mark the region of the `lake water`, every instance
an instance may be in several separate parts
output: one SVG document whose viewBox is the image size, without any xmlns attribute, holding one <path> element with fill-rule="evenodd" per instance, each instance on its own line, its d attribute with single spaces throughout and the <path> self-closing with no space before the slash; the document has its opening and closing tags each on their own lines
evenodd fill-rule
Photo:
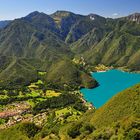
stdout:
<svg viewBox="0 0 140 140">
<path fill-rule="evenodd" d="M 103 105 L 113 96 L 119 92 L 134 85 L 138 83 L 140 83 L 140 74 L 124 72 L 117 70 L 110 70 L 106 72 L 98 72 L 92 73 L 92 76 L 99 82 L 100 86 L 96 88 L 92 89 L 84 89 L 86 88 L 81 89 L 82 94 L 83 92 L 84 97 L 88 102 L 92 102 L 93 105 L 97 108 L 101 107 Z"/>
</svg>

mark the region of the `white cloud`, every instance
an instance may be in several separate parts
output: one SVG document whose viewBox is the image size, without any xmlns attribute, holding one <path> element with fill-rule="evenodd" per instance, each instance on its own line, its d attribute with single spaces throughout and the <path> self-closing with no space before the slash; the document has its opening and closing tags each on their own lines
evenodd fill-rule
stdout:
<svg viewBox="0 0 140 140">
<path fill-rule="evenodd" d="M 114 18 L 119 18 L 120 16 L 120 14 L 118 13 L 113 13 L 111 17 Z"/>
<path fill-rule="evenodd" d="M 114 13 L 113 16 L 118 16 L 119 14 L 118 13 Z"/>
<path fill-rule="evenodd" d="M 119 16 L 119 14 L 117 13 L 113 13 L 112 16 Z"/>
</svg>

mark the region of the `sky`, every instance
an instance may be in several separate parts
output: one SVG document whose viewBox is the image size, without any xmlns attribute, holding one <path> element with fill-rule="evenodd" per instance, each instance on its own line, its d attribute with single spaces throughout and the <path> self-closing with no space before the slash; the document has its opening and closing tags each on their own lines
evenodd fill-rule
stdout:
<svg viewBox="0 0 140 140">
<path fill-rule="evenodd" d="M 100 15 L 106 17 L 110 17 L 114 18 L 128 15 L 136 12 L 140 12 L 140 0 L 0 0 L 0 20 L 9 20 L 22 17 L 34 11 L 38 11 L 43 12 L 47 14 L 50 14 L 58 10 L 64 10 L 74 12 L 74 13 L 86 15 L 92 13 Z"/>
</svg>

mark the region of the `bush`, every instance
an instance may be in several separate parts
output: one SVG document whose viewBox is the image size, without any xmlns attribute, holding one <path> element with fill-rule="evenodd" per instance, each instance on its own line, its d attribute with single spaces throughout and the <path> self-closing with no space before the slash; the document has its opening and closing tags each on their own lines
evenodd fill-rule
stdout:
<svg viewBox="0 0 140 140">
<path fill-rule="evenodd" d="M 84 132 L 88 132 L 89 134 L 93 132 L 95 129 L 96 128 L 92 127 L 94 126 L 88 123 L 85 124 L 84 123 L 81 129 L 80 128 L 81 133 Z"/>
<path fill-rule="evenodd" d="M 129 131 L 126 137 L 126 140 L 139 140 L 140 138 L 140 130 L 136 129 L 131 129 L 133 130 Z"/>
<path fill-rule="evenodd" d="M 71 127 L 68 131 L 68 135 L 73 138 L 75 138 L 81 134 L 80 129 L 82 126 L 82 124 L 80 123 L 72 126 Z"/>
<path fill-rule="evenodd" d="M 35 135 L 39 130 L 39 128 L 33 123 L 23 123 L 19 125 L 18 128 L 19 130 L 25 134 L 30 138 L 35 136 Z"/>
<path fill-rule="evenodd" d="M 76 102 L 73 107 L 75 109 L 79 111 L 81 111 L 86 112 L 88 108 L 81 102 Z"/>
<path fill-rule="evenodd" d="M 34 113 L 37 113 L 41 111 L 41 110 L 48 109 L 52 109 L 57 108 L 64 107 L 68 105 L 74 104 L 76 102 L 80 100 L 78 96 L 74 94 L 70 94 L 69 93 L 65 94 L 61 94 L 60 96 L 56 97 L 49 98 L 44 101 L 41 102 L 36 105 L 33 109 Z"/>
</svg>

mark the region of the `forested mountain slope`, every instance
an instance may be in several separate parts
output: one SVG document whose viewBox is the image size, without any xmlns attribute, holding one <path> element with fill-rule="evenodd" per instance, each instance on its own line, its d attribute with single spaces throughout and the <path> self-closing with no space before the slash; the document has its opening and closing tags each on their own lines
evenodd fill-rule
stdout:
<svg viewBox="0 0 140 140">
<path fill-rule="evenodd" d="M 87 69 L 91 66 L 94 66 L 99 64 L 103 64 L 109 66 L 119 67 L 123 67 L 132 71 L 140 71 L 139 57 L 140 59 L 140 34 L 139 15 L 138 13 L 125 17 L 117 19 L 111 19 L 105 18 L 95 14 L 90 14 L 86 16 L 75 14 L 71 12 L 65 11 L 58 11 L 51 15 L 49 15 L 35 11 L 26 16 L 12 21 L 4 28 L 0 30 L 0 44 L 1 68 L 1 83 L 8 80 L 10 84 L 14 76 L 18 82 L 25 84 L 27 80 L 28 82 L 36 79 L 37 75 L 37 71 L 43 71 L 48 73 L 46 81 L 50 81 L 54 83 L 57 81 L 63 81 L 61 87 L 65 82 L 66 84 L 71 83 L 76 84 L 76 87 L 90 85 L 91 88 L 97 86 L 94 80 L 90 83 L 91 76 L 89 73 L 90 69 Z M 81 66 L 81 64 L 75 63 L 74 58 L 83 59 L 85 64 Z M 64 76 L 58 73 L 63 70 L 66 69 L 61 62 L 71 68 L 65 71 Z M 26 69 L 26 73 L 23 69 L 22 73 L 19 73 L 20 77 L 18 79 L 16 73 L 21 72 L 20 68 L 23 67 Z M 84 82 L 86 85 L 82 82 L 81 74 L 86 77 Z M 68 79 L 65 77 L 69 77 L 71 82 L 67 82 Z M 11 76 L 7 77 L 7 71 Z M 59 75 L 58 78 L 55 79 L 55 75 Z M 71 80 L 74 79 L 76 74 L 76 80 Z M 11 71 L 10 69 L 14 70 L 15 72 Z M 65 63 L 67 61 L 71 63 Z M 25 78 L 27 76 L 30 78 Z"/>
</svg>

